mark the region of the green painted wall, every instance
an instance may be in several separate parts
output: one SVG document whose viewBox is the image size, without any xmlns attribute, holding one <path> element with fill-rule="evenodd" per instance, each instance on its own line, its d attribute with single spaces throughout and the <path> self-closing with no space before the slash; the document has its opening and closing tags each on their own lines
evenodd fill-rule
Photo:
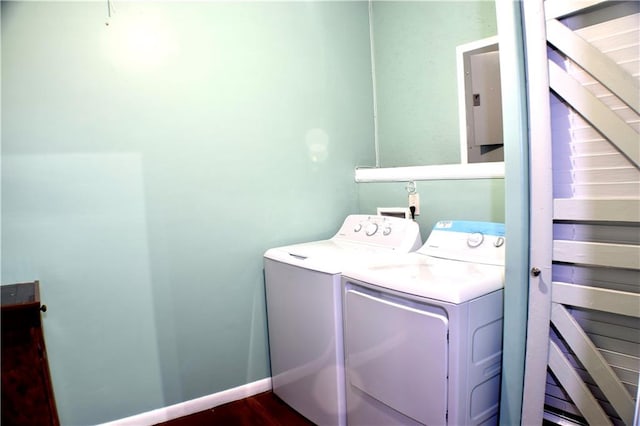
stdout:
<svg viewBox="0 0 640 426">
<path fill-rule="evenodd" d="M 261 255 L 268 247 L 329 237 L 347 214 L 358 210 L 354 166 L 373 163 L 373 129 L 367 4 L 363 2 L 117 2 L 108 26 L 106 2 L 2 2 L 2 284 L 39 279 L 48 310 L 43 319 L 59 413 L 63 424 L 92 424 L 124 417 L 224 390 L 269 376 Z"/>
<path fill-rule="evenodd" d="M 373 5 L 373 18 L 380 166 L 387 167 L 460 163 L 456 69 L 456 46 L 496 35 L 497 29 L 494 1 L 376 1 Z"/>
</svg>

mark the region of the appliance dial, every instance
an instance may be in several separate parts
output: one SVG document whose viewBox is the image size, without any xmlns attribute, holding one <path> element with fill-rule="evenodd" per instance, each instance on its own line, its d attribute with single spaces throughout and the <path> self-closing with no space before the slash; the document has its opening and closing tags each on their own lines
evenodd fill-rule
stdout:
<svg viewBox="0 0 640 426">
<path fill-rule="evenodd" d="M 504 243 L 505 242 L 504 237 L 497 237 L 497 238 L 494 243 L 494 246 L 497 247 L 501 247 Z"/>
<path fill-rule="evenodd" d="M 392 229 L 390 225 L 388 225 L 383 228 L 383 235 L 385 236 L 389 235 L 392 231 Z"/>
<path fill-rule="evenodd" d="M 469 247 L 473 248 L 477 247 L 481 245 L 484 239 L 484 235 L 480 232 L 476 232 L 471 234 L 468 238 L 467 243 Z"/>
<path fill-rule="evenodd" d="M 365 231 L 367 236 L 371 236 L 375 234 L 376 233 L 378 229 L 378 225 L 375 223 L 369 223 L 366 228 Z"/>
<path fill-rule="evenodd" d="M 353 231 L 356 232 L 356 233 L 361 231 L 362 229 L 362 224 L 361 223 L 357 224 L 354 228 Z"/>
</svg>

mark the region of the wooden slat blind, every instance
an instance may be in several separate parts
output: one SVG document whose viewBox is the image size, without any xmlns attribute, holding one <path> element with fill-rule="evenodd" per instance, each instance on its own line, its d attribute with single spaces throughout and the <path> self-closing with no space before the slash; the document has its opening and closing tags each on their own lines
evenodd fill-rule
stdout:
<svg viewBox="0 0 640 426">
<path fill-rule="evenodd" d="M 606 361 L 593 342 L 569 312 L 560 303 L 554 303 L 552 310 L 552 322 L 567 344 L 571 347 L 579 361 L 591 374 L 597 385 L 622 419 L 627 425 L 633 421 L 634 401 L 610 365 Z"/>
<path fill-rule="evenodd" d="M 593 424 L 632 425 L 634 418 L 640 367 L 640 117 L 640 14 L 632 14 L 571 30 L 562 17 L 609 6 L 607 2 L 547 0 L 545 4 L 549 50 L 549 85 L 552 92 L 552 120 L 554 211 L 551 316 L 548 369 L 545 409 L 566 419 Z"/>
<path fill-rule="evenodd" d="M 636 167 L 640 165 L 640 146 L 637 132 L 617 114 L 604 104 L 595 96 L 553 62 L 549 62 L 549 68 L 551 85 L 552 89 L 569 103 L 601 133 L 625 155 L 629 158 Z"/>
<path fill-rule="evenodd" d="M 605 0 L 583 0 L 581 1 L 578 0 L 574 1 L 545 1 L 545 15 L 547 19 L 560 18 L 564 16 L 579 12 L 590 7 L 603 3 Z"/>
<path fill-rule="evenodd" d="M 588 69 L 594 80 L 606 87 L 616 96 L 622 100 L 637 113 L 640 105 L 640 88 L 636 79 L 606 54 L 602 52 L 595 46 L 588 42 L 561 23 L 554 19 L 547 21 L 547 40 L 562 51 L 582 68 Z M 616 46 L 633 44 L 633 32 L 625 31 L 616 38 Z M 581 75 L 586 77 L 586 72 Z M 587 86 L 592 85 L 588 81 Z"/>
<path fill-rule="evenodd" d="M 640 304 L 640 294 L 604 289 L 561 282 L 553 282 L 553 301 L 559 304 L 565 304 L 577 307 L 604 311 L 622 315 L 634 316 L 635 317 L 639 316 Z M 605 333 L 610 330 L 604 330 Z"/>
</svg>

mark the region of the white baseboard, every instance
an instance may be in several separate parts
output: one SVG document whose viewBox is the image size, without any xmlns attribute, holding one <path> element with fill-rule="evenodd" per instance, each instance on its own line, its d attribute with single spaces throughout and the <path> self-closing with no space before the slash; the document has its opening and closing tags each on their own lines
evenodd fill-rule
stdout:
<svg viewBox="0 0 640 426">
<path fill-rule="evenodd" d="M 207 410 L 220 405 L 255 395 L 272 389 L 271 377 L 216 393 L 158 409 L 102 424 L 101 426 L 129 426 L 152 425 Z"/>
</svg>

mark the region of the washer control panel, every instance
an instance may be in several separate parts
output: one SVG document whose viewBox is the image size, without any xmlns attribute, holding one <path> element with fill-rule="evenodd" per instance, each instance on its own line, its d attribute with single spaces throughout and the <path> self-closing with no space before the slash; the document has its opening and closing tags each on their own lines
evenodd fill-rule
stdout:
<svg viewBox="0 0 640 426">
<path fill-rule="evenodd" d="M 369 222 L 366 227 L 365 229 L 365 233 L 367 236 L 371 236 L 375 234 L 377 232 L 378 228 L 378 224 L 374 222 Z"/>
<path fill-rule="evenodd" d="M 353 230 L 354 233 L 364 232 L 365 235 L 371 237 L 380 232 L 383 236 L 387 236 L 391 235 L 393 229 L 393 225 L 392 221 L 387 220 L 387 217 L 383 217 L 378 220 L 368 216 L 366 221 L 360 222 L 356 224 Z"/>
<path fill-rule="evenodd" d="M 341 240 L 378 245 L 390 248 L 402 248 L 409 247 L 415 250 L 421 246 L 421 238 L 418 224 L 412 220 L 394 217 L 374 215 L 350 215 L 346 219 L 343 225 L 334 238 Z"/>
</svg>

